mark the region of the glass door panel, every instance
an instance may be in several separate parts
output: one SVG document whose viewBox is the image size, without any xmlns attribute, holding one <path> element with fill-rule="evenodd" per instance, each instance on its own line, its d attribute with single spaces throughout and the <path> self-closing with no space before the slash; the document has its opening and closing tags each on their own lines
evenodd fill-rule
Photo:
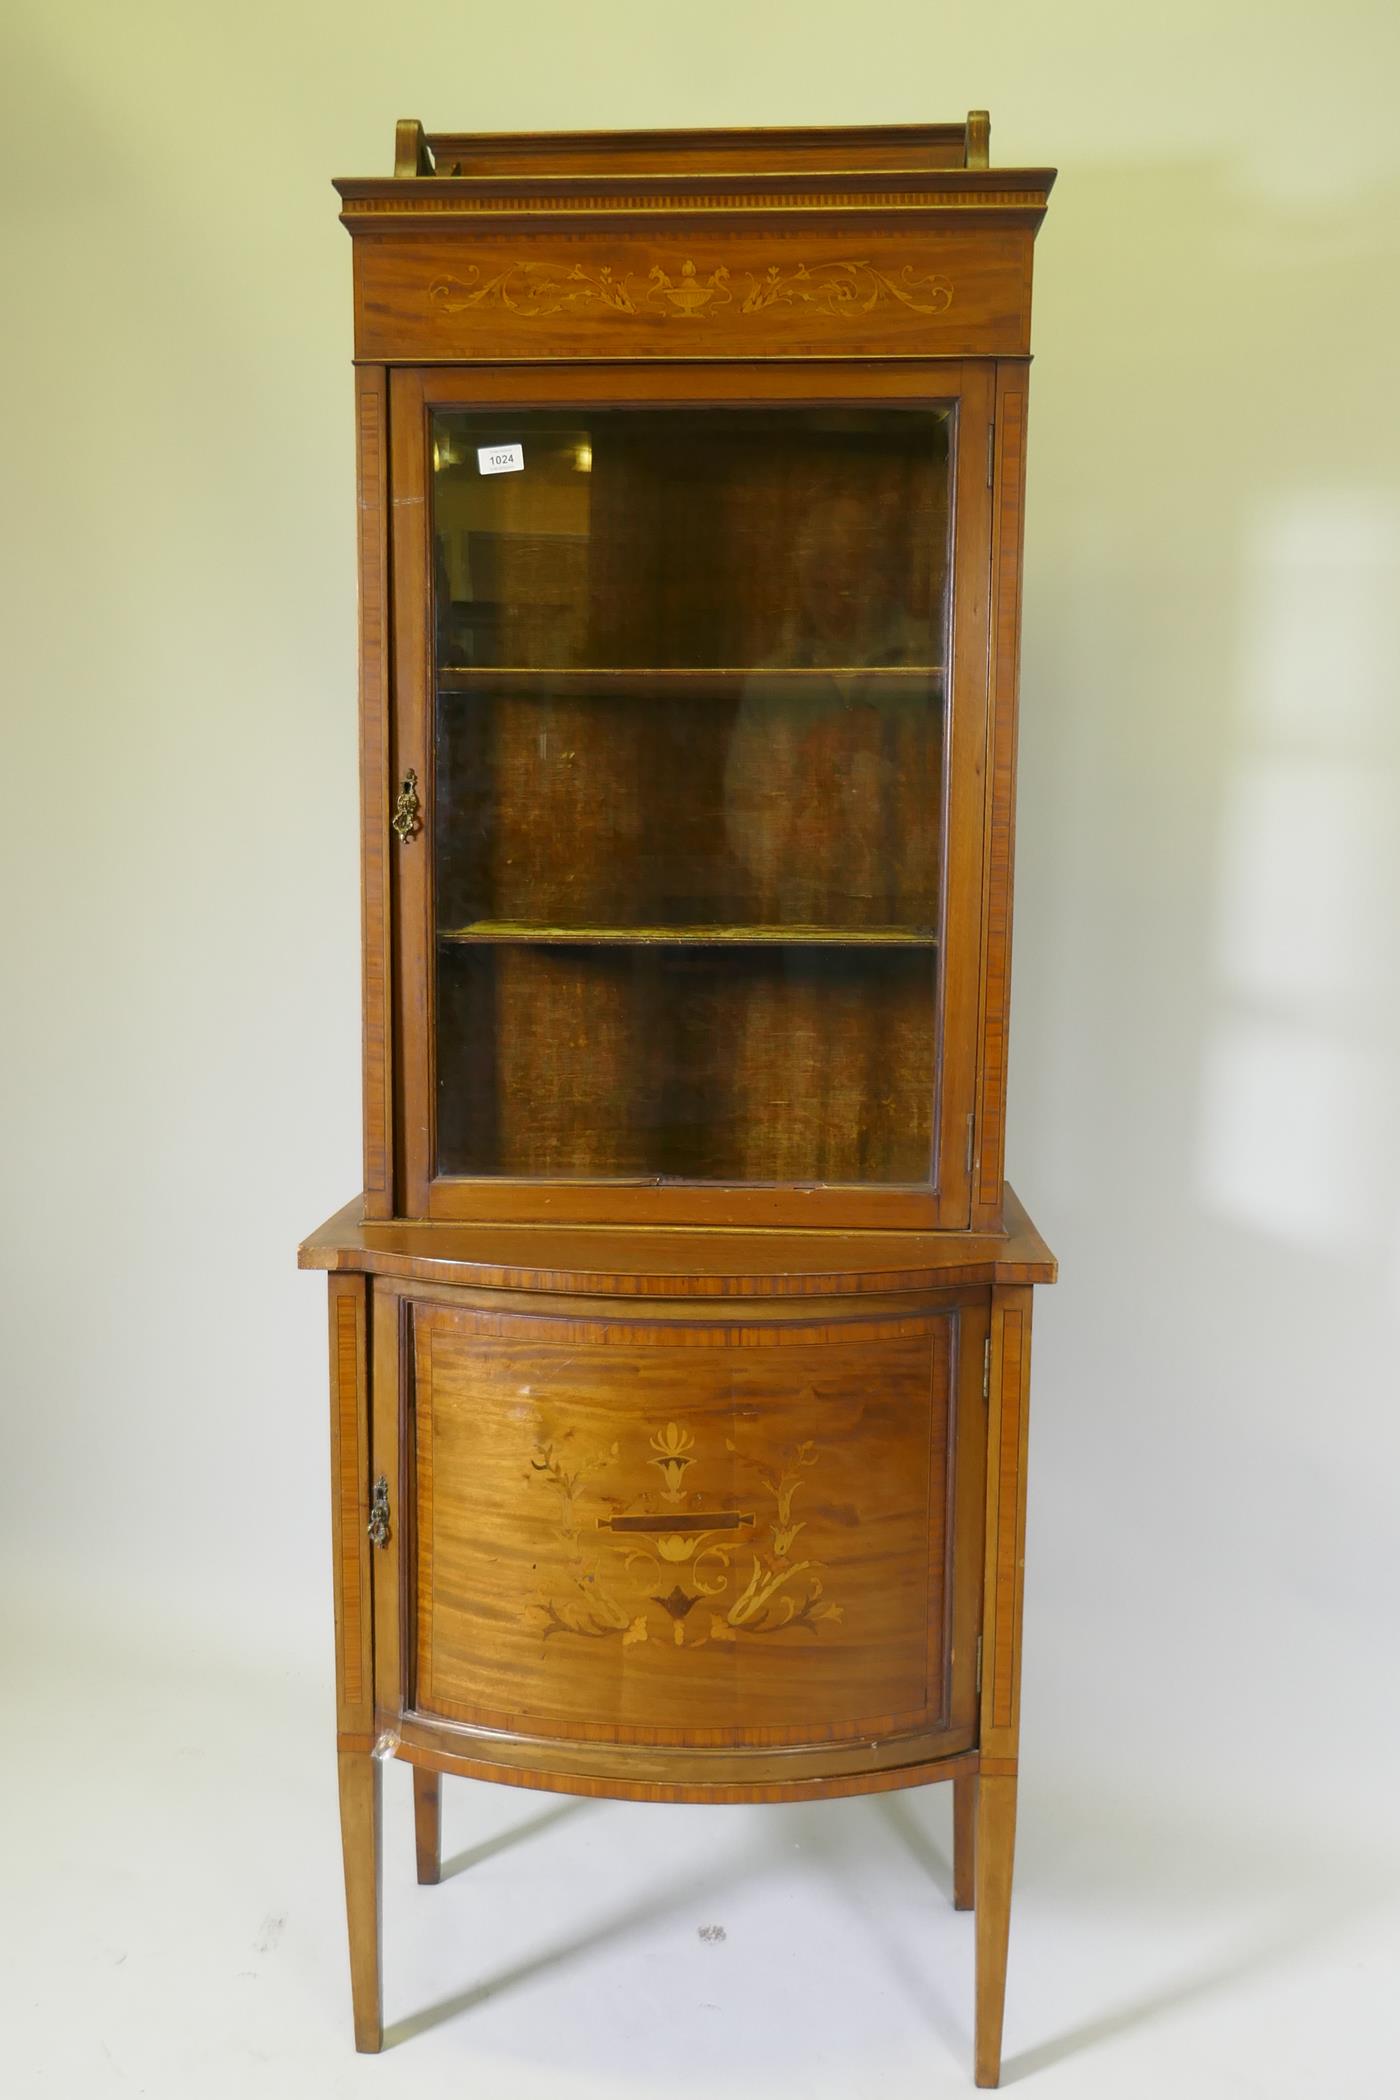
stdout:
<svg viewBox="0 0 1400 2100">
<path fill-rule="evenodd" d="M 591 412 L 438 410 L 432 428 L 439 666 L 595 667 L 927 666 L 941 659 L 943 561 L 948 515 L 948 410 L 861 407 L 849 409 L 617 409 Z"/>
<path fill-rule="evenodd" d="M 435 675 L 433 857 L 438 1175 L 782 1183 L 929 1183 L 936 1056 L 953 408 L 884 407 L 435 411 L 430 419 Z"/>
</svg>

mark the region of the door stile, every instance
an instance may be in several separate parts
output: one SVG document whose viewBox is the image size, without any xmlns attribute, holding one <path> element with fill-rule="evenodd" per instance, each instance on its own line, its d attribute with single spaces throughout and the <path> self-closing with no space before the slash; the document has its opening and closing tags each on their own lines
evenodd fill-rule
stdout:
<svg viewBox="0 0 1400 2100">
<path fill-rule="evenodd" d="M 417 369 L 390 373 L 392 519 L 395 797 L 405 790 L 411 774 L 418 805 L 410 828 L 392 840 L 394 863 L 396 981 L 400 1052 L 399 1111 L 402 1129 L 400 1180 L 404 1216 L 427 1217 L 433 1154 L 432 1052 L 435 987 L 432 912 L 434 653 L 431 643 L 431 523 L 427 464 L 427 393 L 431 375 Z"/>
<path fill-rule="evenodd" d="M 959 371 L 955 472 L 952 629 L 948 689 L 949 761 L 945 771 L 943 823 L 942 945 L 936 1037 L 939 1058 L 936 1169 L 938 1225 L 947 1229 L 966 1228 L 971 1213 L 969 1119 L 975 1115 L 977 1068 L 976 1018 L 981 972 L 981 903 L 987 720 L 990 506 L 985 462 L 994 397 L 990 368 L 970 362 Z"/>
<path fill-rule="evenodd" d="M 360 725 L 363 1122 L 365 1217 L 375 1219 L 393 1216 L 395 1143 L 394 1000 L 391 970 L 391 836 L 389 831 L 391 603 L 389 565 L 389 447 L 387 374 L 383 366 L 362 366 L 356 372 L 356 408 L 359 611 L 359 721 Z"/>
<path fill-rule="evenodd" d="M 1023 536 L 1029 368 L 1024 360 L 999 363 L 996 373 L 994 488 L 991 547 L 991 626 L 988 687 L 989 745 L 985 802 L 986 850 L 982 919 L 983 979 L 977 1036 L 983 1052 L 978 1082 L 976 1166 L 970 1222 L 979 1229 L 998 1229 L 1001 1221 L 1009 1022 Z"/>
<path fill-rule="evenodd" d="M 401 1340 L 406 1306 L 389 1282 L 375 1279 L 372 1304 L 373 1390 L 370 1447 L 371 1496 L 376 1483 L 384 1481 L 389 1496 L 388 1537 L 371 1550 L 374 1628 L 374 1710 L 377 1731 L 396 1730 L 403 1710 L 402 1639 L 402 1602 L 409 1516 L 400 1431 L 405 1355 Z"/>
</svg>

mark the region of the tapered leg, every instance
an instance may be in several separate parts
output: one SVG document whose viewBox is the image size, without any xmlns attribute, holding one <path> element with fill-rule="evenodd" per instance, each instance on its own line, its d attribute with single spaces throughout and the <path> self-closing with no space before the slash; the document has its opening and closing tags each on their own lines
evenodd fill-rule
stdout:
<svg viewBox="0 0 1400 2100">
<path fill-rule="evenodd" d="M 975 1774 L 953 1780 L 953 1897 L 955 1909 L 972 1910 L 974 1903 L 974 1865 L 975 1851 L 974 1830 L 977 1807 L 978 1780 Z"/>
<path fill-rule="evenodd" d="M 425 1885 L 438 1884 L 440 1877 L 440 1777 L 437 1773 L 413 1767 L 414 1818 L 418 1883 Z"/>
<path fill-rule="evenodd" d="M 364 1751 L 339 1751 L 339 1788 L 355 2039 L 357 2051 L 376 2054 L 382 2046 L 381 1941 L 381 1775 L 379 1761 Z"/>
<path fill-rule="evenodd" d="M 999 2083 L 1014 1847 L 1017 1781 L 1012 1777 L 979 1777 L 975 1838 L 976 1976 L 975 2084 L 979 2087 L 994 2087 Z"/>
</svg>

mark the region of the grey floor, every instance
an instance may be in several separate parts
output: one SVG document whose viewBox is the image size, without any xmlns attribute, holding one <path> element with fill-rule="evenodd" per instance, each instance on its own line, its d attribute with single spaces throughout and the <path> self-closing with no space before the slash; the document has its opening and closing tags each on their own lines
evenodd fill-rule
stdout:
<svg viewBox="0 0 1400 2100">
<path fill-rule="evenodd" d="M 972 1922 L 950 1908 L 948 1791 L 772 1809 L 692 1809 L 582 1802 L 457 1782 L 444 1784 L 444 1883 L 419 1891 L 413 1879 L 409 1773 L 386 1770 L 386 2054 L 358 2060 L 350 2049 L 330 1726 L 324 1680 L 194 1657 L 71 1638 L 59 1624 L 34 1641 L 11 1683 L 3 1925 L 8 2095 L 147 2095 L 169 2100 L 355 2095 L 554 2100 L 746 2093 L 764 2100 L 931 2100 L 969 2092 Z M 1400 2093 L 1400 2041 L 1393 1998 L 1400 1929 L 1394 1846 L 1308 1837 L 1307 1797 L 1338 1799 L 1344 1774 L 1300 1783 L 1293 1824 L 1252 1799 L 1203 1820 L 1186 1783 L 1090 1800 L 1033 1769 L 1025 1781 L 1003 2084 L 1054 2097 L 1248 2095 L 1316 2100 Z"/>
</svg>

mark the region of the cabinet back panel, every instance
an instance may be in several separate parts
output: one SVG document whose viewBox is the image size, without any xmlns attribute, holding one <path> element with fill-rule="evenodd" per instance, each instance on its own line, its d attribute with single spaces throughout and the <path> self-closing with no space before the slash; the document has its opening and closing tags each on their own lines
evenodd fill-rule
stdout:
<svg viewBox="0 0 1400 2100">
<path fill-rule="evenodd" d="M 917 1184 L 930 1178 L 934 1078 L 931 1035 L 936 957 L 932 948 L 833 948 L 775 943 L 732 951 L 639 944 L 618 947 L 486 945 L 442 949 L 438 969 L 438 1172 L 554 1177 L 669 1177 L 701 1181 Z"/>
<path fill-rule="evenodd" d="M 942 751 L 942 694 L 932 680 L 855 672 L 801 676 L 781 673 L 667 685 L 642 675 L 623 689 L 542 678 L 444 695 L 439 703 L 435 783 L 436 909 L 440 929 L 514 920 L 563 928 L 766 924 L 937 929 Z"/>
</svg>

